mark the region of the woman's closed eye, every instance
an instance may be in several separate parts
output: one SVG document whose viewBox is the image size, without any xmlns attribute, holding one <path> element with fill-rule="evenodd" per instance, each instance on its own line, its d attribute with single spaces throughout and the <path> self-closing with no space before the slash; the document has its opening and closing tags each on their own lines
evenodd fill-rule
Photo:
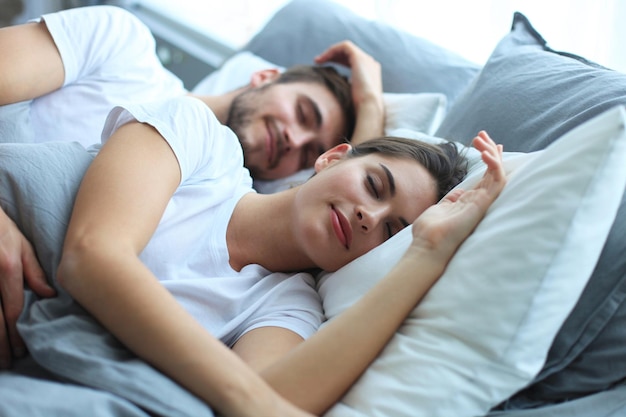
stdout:
<svg viewBox="0 0 626 417">
<path fill-rule="evenodd" d="M 367 182 L 367 186 L 370 192 L 375 199 L 379 201 L 382 199 L 382 192 L 380 183 L 370 174 L 369 173 L 366 177 Z"/>
</svg>

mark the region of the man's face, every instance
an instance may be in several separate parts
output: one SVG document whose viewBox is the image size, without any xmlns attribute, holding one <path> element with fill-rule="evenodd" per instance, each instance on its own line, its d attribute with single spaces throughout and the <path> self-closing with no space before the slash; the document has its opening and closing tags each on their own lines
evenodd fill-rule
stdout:
<svg viewBox="0 0 626 417">
<path fill-rule="evenodd" d="M 312 167 L 317 157 L 322 153 L 345 140 L 344 133 L 346 124 L 343 113 L 338 101 L 326 87 L 317 83 L 294 82 L 282 84 L 267 84 L 244 92 L 234 99 L 230 111 L 227 124 L 237 135 L 243 148 L 245 165 L 256 179 L 276 179 L 288 176 L 302 169 Z"/>
</svg>

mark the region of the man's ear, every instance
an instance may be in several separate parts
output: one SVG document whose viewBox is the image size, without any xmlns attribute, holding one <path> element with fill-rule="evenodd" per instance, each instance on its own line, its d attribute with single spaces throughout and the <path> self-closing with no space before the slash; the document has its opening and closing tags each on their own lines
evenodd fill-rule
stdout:
<svg viewBox="0 0 626 417">
<path fill-rule="evenodd" d="M 347 153 L 351 151 L 352 147 L 349 143 L 342 143 L 328 150 L 321 155 L 317 158 L 314 166 L 316 173 L 321 171 L 336 162 L 344 158 Z"/>
<path fill-rule="evenodd" d="M 267 83 L 271 82 L 275 80 L 279 77 L 281 73 L 279 69 L 275 68 L 269 68 L 271 69 L 266 69 L 254 72 L 251 76 L 250 87 L 258 87 Z"/>
</svg>

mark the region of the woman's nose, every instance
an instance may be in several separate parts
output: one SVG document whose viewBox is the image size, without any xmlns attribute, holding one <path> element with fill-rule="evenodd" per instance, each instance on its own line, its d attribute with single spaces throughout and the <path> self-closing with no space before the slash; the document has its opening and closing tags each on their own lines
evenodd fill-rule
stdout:
<svg viewBox="0 0 626 417">
<path fill-rule="evenodd" d="M 357 208 L 356 215 L 359 227 L 362 231 L 367 232 L 374 230 L 384 216 L 386 211 L 386 208 L 382 206 L 378 207 L 361 207 Z"/>
</svg>

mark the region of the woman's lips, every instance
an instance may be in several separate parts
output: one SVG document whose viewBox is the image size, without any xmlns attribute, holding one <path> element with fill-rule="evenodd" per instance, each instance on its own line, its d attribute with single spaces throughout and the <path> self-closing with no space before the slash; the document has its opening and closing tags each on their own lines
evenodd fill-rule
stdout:
<svg viewBox="0 0 626 417">
<path fill-rule="evenodd" d="M 337 237 L 340 242 L 346 249 L 350 248 L 352 236 L 352 232 L 350 224 L 340 211 L 335 209 L 335 207 L 331 205 L 330 216 L 333 229 Z"/>
</svg>

